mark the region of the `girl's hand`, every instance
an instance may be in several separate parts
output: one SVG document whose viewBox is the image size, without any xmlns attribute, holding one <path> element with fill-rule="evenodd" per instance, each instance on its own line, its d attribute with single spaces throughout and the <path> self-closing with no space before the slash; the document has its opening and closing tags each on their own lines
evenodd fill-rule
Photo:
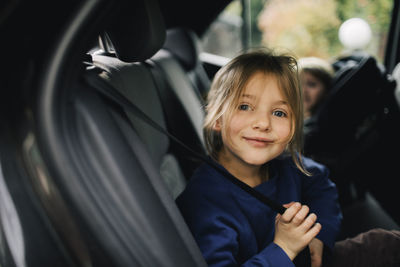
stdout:
<svg viewBox="0 0 400 267">
<path fill-rule="evenodd" d="M 314 238 L 309 244 L 310 253 L 311 259 L 311 267 L 321 267 L 322 263 L 323 248 L 323 242 L 316 238 Z"/>
<path fill-rule="evenodd" d="M 306 247 L 321 230 L 321 225 L 316 223 L 317 216 L 313 213 L 308 215 L 309 209 L 306 205 L 302 205 L 297 202 L 283 205 L 288 208 L 282 215 L 278 214 L 275 223 L 275 232 L 274 243 L 281 247 L 292 261 L 296 257 L 298 253 Z"/>
</svg>

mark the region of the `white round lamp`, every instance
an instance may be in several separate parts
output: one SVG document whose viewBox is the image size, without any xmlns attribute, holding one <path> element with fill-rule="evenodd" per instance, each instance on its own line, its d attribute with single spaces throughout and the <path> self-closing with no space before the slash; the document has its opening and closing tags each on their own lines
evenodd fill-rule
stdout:
<svg viewBox="0 0 400 267">
<path fill-rule="evenodd" d="M 371 29 L 368 23 L 364 20 L 360 18 L 351 18 L 342 23 L 339 29 L 339 39 L 345 48 L 352 50 L 361 50 L 365 48 L 369 43 L 371 41 L 372 33 Z"/>
</svg>

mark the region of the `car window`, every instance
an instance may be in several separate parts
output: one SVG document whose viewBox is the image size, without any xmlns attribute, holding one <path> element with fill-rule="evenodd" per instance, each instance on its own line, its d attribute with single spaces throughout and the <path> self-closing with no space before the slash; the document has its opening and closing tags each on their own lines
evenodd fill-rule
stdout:
<svg viewBox="0 0 400 267">
<path fill-rule="evenodd" d="M 351 50 L 358 49 L 364 50 L 375 57 L 378 61 L 383 62 L 393 3 L 393 0 L 343 0 L 339 1 L 301 0 L 296 1 L 288 0 L 236 0 L 231 3 L 211 26 L 202 38 L 203 46 L 205 52 L 227 57 L 231 57 L 244 50 L 256 47 L 265 46 L 294 53 L 297 57 L 315 56 L 327 59 L 332 59 Z"/>
<path fill-rule="evenodd" d="M 204 35 L 201 41 L 202 43 L 204 52 L 221 56 L 231 58 L 235 56 L 238 52 L 242 50 L 243 46 L 242 41 L 242 25 L 243 27 L 242 8 L 243 6 L 239 0 L 235 0 L 231 2 L 212 24 Z"/>
</svg>

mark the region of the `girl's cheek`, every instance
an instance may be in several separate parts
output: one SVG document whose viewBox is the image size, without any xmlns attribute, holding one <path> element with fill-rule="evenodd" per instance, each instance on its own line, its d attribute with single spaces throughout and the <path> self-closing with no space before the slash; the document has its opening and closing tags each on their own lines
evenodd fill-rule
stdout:
<svg viewBox="0 0 400 267">
<path fill-rule="evenodd" d="M 285 142 L 289 143 L 291 138 L 292 132 L 291 128 L 291 124 L 289 123 L 284 123 L 286 124 L 282 124 L 278 131 L 280 136 L 282 140 L 285 140 Z"/>
</svg>

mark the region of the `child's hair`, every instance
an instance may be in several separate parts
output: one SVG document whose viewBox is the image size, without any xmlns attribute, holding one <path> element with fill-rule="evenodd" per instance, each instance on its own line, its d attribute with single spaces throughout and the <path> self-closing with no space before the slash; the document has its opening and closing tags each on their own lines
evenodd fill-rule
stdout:
<svg viewBox="0 0 400 267">
<path fill-rule="evenodd" d="M 320 58 L 314 57 L 305 57 L 299 59 L 298 62 L 299 71 L 300 73 L 304 72 L 308 72 L 309 73 L 318 79 L 322 82 L 326 90 L 326 92 L 328 92 L 332 85 L 332 81 L 334 74 L 334 70 L 330 63 Z"/>
<path fill-rule="evenodd" d="M 206 110 L 206 115 L 203 128 L 206 147 L 211 157 L 217 160 L 219 152 L 223 146 L 221 132 L 214 130 L 215 122 L 224 115 L 229 122 L 239 102 L 240 97 L 245 89 L 248 82 L 256 73 L 261 72 L 267 75 L 274 75 L 277 79 L 278 85 L 283 95 L 287 101 L 292 115 L 290 140 L 288 144 L 287 149 L 290 153 L 296 166 L 306 175 L 310 175 L 308 171 L 304 169 L 301 159 L 301 155 L 303 136 L 303 111 L 302 90 L 300 89 L 296 59 L 292 56 L 283 54 L 275 54 L 270 50 L 263 49 L 249 52 L 240 55 L 236 57 L 218 71 L 213 80 L 210 91 L 208 95 Z M 221 126 L 224 128 L 225 124 Z"/>
</svg>

